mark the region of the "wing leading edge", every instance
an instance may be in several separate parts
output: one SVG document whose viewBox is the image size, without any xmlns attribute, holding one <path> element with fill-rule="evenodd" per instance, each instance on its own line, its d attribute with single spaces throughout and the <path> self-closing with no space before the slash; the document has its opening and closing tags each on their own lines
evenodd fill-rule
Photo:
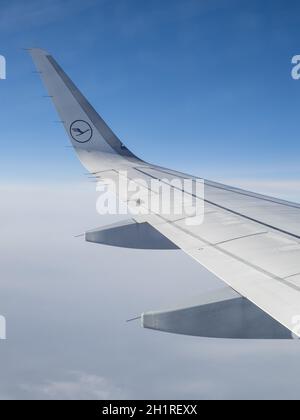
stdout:
<svg viewBox="0 0 300 420">
<path fill-rule="evenodd" d="M 196 306 L 143 314 L 142 323 L 144 327 L 172 332 L 223 338 L 287 338 L 293 335 L 300 336 L 299 322 L 300 318 L 300 205 L 205 180 L 203 197 L 192 194 L 194 200 L 204 202 L 204 222 L 194 227 L 186 223 L 187 215 L 178 219 L 172 215 L 163 215 L 159 212 L 149 212 L 143 216 L 134 218 L 129 225 L 109 227 L 105 232 L 97 230 L 88 232 L 85 237 L 92 242 L 149 249 L 165 249 L 180 248 L 227 284 L 226 296 L 219 296 L 214 299 L 202 297 Z M 126 177 L 131 181 L 137 179 L 145 181 L 148 185 L 151 179 L 171 181 L 172 177 L 186 178 L 187 175 L 146 163 L 138 158 L 126 148 L 84 97 L 51 55 L 41 49 L 31 49 L 30 53 L 58 112 L 73 146 L 82 164 L 98 179 L 115 179 L 119 171 L 126 169 Z M 146 206 L 142 190 L 140 202 Z M 160 192 L 155 191 L 158 200 Z M 176 187 L 171 186 L 175 193 Z"/>
</svg>

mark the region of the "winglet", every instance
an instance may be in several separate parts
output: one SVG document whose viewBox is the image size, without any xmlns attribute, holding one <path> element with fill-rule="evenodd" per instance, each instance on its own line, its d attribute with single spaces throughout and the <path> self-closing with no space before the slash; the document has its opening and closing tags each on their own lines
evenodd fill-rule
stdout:
<svg viewBox="0 0 300 420">
<path fill-rule="evenodd" d="M 30 48 L 29 52 L 53 102 L 72 144 L 78 152 L 83 151 L 103 153 L 114 159 L 118 156 L 129 160 L 134 159 L 140 162 L 132 152 L 125 147 L 75 85 L 51 55 L 45 50 L 38 48 Z M 81 154 L 79 157 L 83 164 L 91 171 L 91 166 L 88 158 L 84 159 Z"/>
</svg>

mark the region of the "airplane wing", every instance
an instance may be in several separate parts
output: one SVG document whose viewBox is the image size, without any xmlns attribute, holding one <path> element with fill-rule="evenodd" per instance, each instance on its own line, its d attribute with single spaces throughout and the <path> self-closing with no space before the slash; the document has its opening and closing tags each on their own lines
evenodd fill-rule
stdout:
<svg viewBox="0 0 300 420">
<path fill-rule="evenodd" d="M 143 210 L 126 222 L 86 232 L 86 241 L 117 246 L 148 249 L 181 249 L 224 282 L 224 290 L 202 296 L 191 305 L 141 314 L 142 325 L 147 328 L 176 333 L 219 338 L 283 338 L 300 337 L 300 205 L 194 177 L 142 161 L 123 145 L 50 54 L 40 49 L 31 49 L 30 53 L 58 112 L 75 151 L 84 167 L 98 180 L 111 185 L 118 183 L 119 188 L 113 192 L 132 209 L 139 208 Z M 149 205 L 149 194 L 155 204 L 159 204 L 163 198 L 163 191 L 153 188 L 154 180 L 168 187 L 172 193 L 171 204 L 193 203 L 193 208 L 201 208 L 203 212 L 192 216 L 186 209 L 179 215 L 175 212 L 163 212 L 161 206 L 157 205 L 154 211 Z M 174 180 L 191 180 L 191 187 L 183 192 Z M 125 186 L 129 184 L 134 187 L 129 195 Z M 74 130 L 84 133 L 78 138 L 74 134 Z"/>
</svg>

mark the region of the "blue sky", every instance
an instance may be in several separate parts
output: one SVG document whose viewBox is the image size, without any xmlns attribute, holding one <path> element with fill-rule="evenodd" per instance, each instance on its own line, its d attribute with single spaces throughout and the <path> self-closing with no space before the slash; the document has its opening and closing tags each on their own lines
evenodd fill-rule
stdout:
<svg viewBox="0 0 300 420">
<path fill-rule="evenodd" d="M 298 180 L 300 174 L 298 159 L 300 148 L 299 136 L 300 82 L 291 78 L 291 57 L 300 53 L 300 4 L 296 1 L 274 0 L 270 1 L 218 0 L 167 0 L 163 1 L 113 0 L 62 1 L 58 0 L 30 0 L 26 1 L 1 1 L 0 34 L 0 53 L 6 56 L 8 79 L 0 82 L 2 152 L 0 158 L 0 175 L 3 182 L 76 182 L 82 179 L 83 170 L 70 149 L 64 147 L 69 143 L 61 126 L 52 122 L 58 119 L 49 100 L 41 97 L 45 92 L 29 58 L 21 47 L 39 46 L 50 51 L 127 146 L 144 159 L 201 176 L 217 179 L 247 179 Z"/>
</svg>

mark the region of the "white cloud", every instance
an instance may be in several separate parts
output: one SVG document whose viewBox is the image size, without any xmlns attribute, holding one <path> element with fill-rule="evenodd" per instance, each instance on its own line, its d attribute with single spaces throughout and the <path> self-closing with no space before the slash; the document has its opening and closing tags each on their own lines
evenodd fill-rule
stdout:
<svg viewBox="0 0 300 420">
<path fill-rule="evenodd" d="M 34 385 L 22 385 L 21 387 L 25 392 L 29 392 L 31 398 L 38 399 L 44 399 L 57 400 L 61 399 L 66 400 L 91 400 L 126 399 L 126 393 L 119 388 L 114 386 L 110 381 L 103 377 L 83 372 L 70 372 L 66 375 L 68 379 L 62 380 L 50 381 L 45 383 Z"/>
<path fill-rule="evenodd" d="M 73 234 L 113 221 L 100 217 L 95 210 L 95 192 L 89 183 L 87 187 L 57 186 L 1 188 L 1 239 L 3 246 L 1 250 L 0 311 L 7 319 L 8 339 L 0 343 L 1 357 L 0 399 L 81 399 L 166 398 L 170 399 L 233 398 L 295 398 L 299 397 L 299 342 L 252 342 L 211 340 L 160 333 L 140 328 L 139 323 L 126 323 L 125 320 L 146 311 L 165 308 L 216 287 L 216 279 L 198 264 L 178 251 L 148 252 L 105 247 L 86 243 L 80 238 L 74 238 Z"/>
</svg>

